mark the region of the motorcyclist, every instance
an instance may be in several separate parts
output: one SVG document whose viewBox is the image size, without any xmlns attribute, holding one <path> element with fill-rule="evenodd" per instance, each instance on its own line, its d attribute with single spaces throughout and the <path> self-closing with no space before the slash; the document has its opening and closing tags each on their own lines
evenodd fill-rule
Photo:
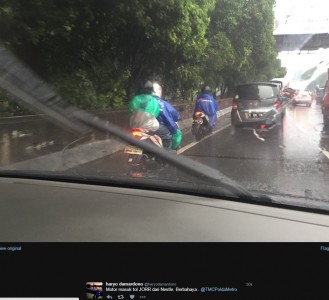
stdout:
<svg viewBox="0 0 329 300">
<path fill-rule="evenodd" d="M 217 103 L 211 93 L 211 88 L 207 85 L 203 85 L 201 90 L 201 94 L 197 96 L 196 103 L 193 115 L 193 120 L 195 115 L 196 111 L 201 111 L 208 116 L 209 120 L 209 130 L 210 134 L 212 132 L 215 127 L 216 129 L 217 116 L 216 112 L 217 112 L 219 108 Z"/>
<path fill-rule="evenodd" d="M 157 99 L 160 106 L 160 112 L 157 118 L 158 122 L 159 120 L 160 127 L 157 133 L 163 140 L 164 147 L 175 150 L 178 148 L 182 137 L 181 132 L 178 127 L 177 123 L 181 118 L 179 114 L 173 106 L 162 98 L 162 87 L 158 82 L 154 82 L 153 85 L 154 95 Z"/>
<path fill-rule="evenodd" d="M 151 81 L 147 81 L 143 86 L 139 94 L 134 97 L 129 103 L 130 125 L 131 128 L 138 127 L 150 130 L 152 132 L 160 137 L 162 141 L 163 147 L 166 149 L 172 149 L 172 135 L 160 116 L 161 124 L 158 119 L 158 118 L 161 111 L 160 106 L 160 102 L 156 96 L 153 88 L 153 84 Z"/>
</svg>

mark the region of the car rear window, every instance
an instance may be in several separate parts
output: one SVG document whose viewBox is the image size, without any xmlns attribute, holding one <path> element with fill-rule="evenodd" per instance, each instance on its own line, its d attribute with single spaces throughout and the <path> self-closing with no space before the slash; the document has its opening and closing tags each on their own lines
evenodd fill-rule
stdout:
<svg viewBox="0 0 329 300">
<path fill-rule="evenodd" d="M 237 89 L 237 94 L 239 98 L 239 99 L 252 100 L 257 100 L 273 98 L 275 96 L 274 92 L 274 88 L 272 86 L 264 85 L 247 85 L 243 86 L 238 86 Z"/>
</svg>

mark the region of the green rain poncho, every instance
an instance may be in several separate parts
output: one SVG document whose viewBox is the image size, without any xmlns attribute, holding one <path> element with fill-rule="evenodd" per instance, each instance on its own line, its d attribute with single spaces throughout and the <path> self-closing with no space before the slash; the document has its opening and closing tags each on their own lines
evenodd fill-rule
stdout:
<svg viewBox="0 0 329 300">
<path fill-rule="evenodd" d="M 130 102 L 128 111 L 130 116 L 130 128 L 139 127 L 144 128 L 153 131 L 159 130 L 159 123 L 156 118 L 160 112 L 160 107 L 157 100 L 154 96 L 146 94 L 136 95 Z"/>
</svg>

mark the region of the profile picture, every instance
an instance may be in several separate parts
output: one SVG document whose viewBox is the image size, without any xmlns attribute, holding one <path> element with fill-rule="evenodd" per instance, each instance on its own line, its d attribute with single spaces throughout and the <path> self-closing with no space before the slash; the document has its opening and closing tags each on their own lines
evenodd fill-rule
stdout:
<svg viewBox="0 0 329 300">
<path fill-rule="evenodd" d="M 87 282 L 86 285 L 86 298 L 95 300 L 98 299 L 103 299 L 103 282 Z"/>
</svg>

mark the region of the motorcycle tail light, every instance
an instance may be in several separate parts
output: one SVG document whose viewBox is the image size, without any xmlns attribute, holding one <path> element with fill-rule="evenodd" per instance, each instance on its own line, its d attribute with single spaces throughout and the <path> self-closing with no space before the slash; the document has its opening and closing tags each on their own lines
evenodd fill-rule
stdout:
<svg viewBox="0 0 329 300">
<path fill-rule="evenodd" d="M 238 103 L 234 102 L 232 104 L 232 109 L 237 109 L 237 104 Z"/>
<path fill-rule="evenodd" d="M 133 176 L 131 177 L 138 178 L 142 177 L 142 173 L 140 172 L 133 172 L 131 175 Z"/>
<path fill-rule="evenodd" d="M 196 112 L 195 115 L 195 117 L 200 118 L 202 116 L 202 112 Z"/>
<path fill-rule="evenodd" d="M 141 132 L 137 131 L 133 131 L 132 134 L 134 137 L 141 138 L 143 135 Z"/>
<path fill-rule="evenodd" d="M 135 131 L 140 132 L 147 132 L 147 130 L 142 128 L 136 127 L 134 127 L 134 129 L 133 127 L 131 131 L 133 132 L 137 132 Z"/>
</svg>

